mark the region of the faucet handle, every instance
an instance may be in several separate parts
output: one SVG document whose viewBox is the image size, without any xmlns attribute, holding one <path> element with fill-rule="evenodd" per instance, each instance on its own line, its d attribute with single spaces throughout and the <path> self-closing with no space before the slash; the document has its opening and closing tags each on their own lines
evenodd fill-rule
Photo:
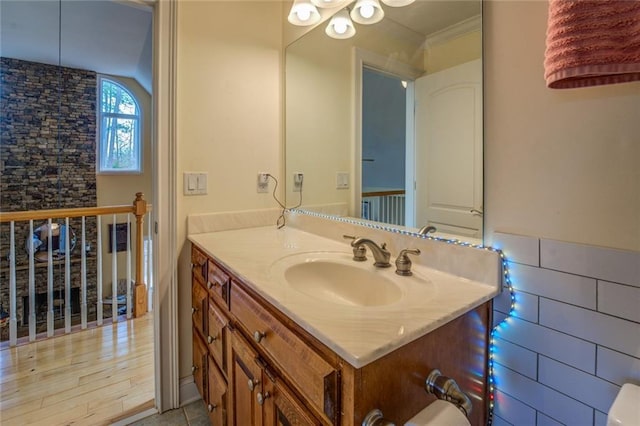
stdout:
<svg viewBox="0 0 640 426">
<path fill-rule="evenodd" d="M 411 276 L 412 274 L 411 267 L 412 263 L 407 254 L 418 255 L 421 253 L 419 249 L 405 249 L 400 251 L 395 263 L 396 265 L 396 274 L 403 276 Z"/>
<path fill-rule="evenodd" d="M 353 260 L 356 261 L 365 261 L 367 260 L 366 253 L 366 248 L 364 245 L 354 246 L 351 244 L 353 248 Z M 359 237 L 348 235 L 343 235 L 343 238 L 352 240 L 352 242 L 356 240 Z"/>
</svg>

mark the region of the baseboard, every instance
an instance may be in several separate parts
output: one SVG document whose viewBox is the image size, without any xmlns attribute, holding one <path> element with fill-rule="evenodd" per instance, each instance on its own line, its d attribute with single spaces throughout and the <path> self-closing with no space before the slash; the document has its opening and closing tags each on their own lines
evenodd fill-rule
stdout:
<svg viewBox="0 0 640 426">
<path fill-rule="evenodd" d="M 184 378 L 180 379 L 179 386 L 179 398 L 181 407 L 198 400 L 202 398 L 201 397 L 192 376 L 189 376 Z"/>
</svg>

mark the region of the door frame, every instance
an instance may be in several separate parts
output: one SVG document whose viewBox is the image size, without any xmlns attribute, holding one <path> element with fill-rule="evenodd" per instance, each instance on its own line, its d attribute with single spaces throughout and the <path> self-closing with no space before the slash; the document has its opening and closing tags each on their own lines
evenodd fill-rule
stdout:
<svg viewBox="0 0 640 426">
<path fill-rule="evenodd" d="M 176 105 L 177 29 L 177 0 L 153 0 L 149 5 L 153 7 L 153 112 L 154 116 L 153 131 L 153 160 L 154 164 L 153 195 L 154 246 L 153 250 L 155 287 L 152 295 L 154 304 L 155 406 L 159 412 L 179 407 L 179 372 L 178 311 L 177 248 L 176 173 Z"/>
<path fill-rule="evenodd" d="M 414 215 L 414 207 L 408 208 L 414 204 L 413 189 L 416 185 L 409 185 L 415 178 L 415 163 L 413 154 L 414 148 L 414 110 L 410 103 L 414 101 L 413 86 L 413 81 L 424 73 L 423 71 L 389 57 L 359 48 L 353 47 L 353 66 L 354 96 L 353 100 L 354 112 L 354 139 L 352 156 L 353 172 L 352 182 L 353 188 L 349 208 L 354 217 L 361 217 L 362 189 L 362 114 L 363 68 L 367 67 L 375 70 L 407 81 L 407 100 L 406 141 L 405 184 L 411 188 L 406 188 L 405 201 L 406 219 L 412 219 Z"/>
</svg>

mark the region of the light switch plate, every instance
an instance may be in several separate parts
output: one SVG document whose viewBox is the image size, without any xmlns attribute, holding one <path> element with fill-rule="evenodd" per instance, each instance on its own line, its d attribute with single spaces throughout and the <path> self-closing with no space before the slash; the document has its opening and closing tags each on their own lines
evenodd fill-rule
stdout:
<svg viewBox="0 0 640 426">
<path fill-rule="evenodd" d="M 208 173 L 204 172 L 183 172 L 183 191 L 184 195 L 207 195 L 207 187 Z"/>
<path fill-rule="evenodd" d="M 336 175 L 336 189 L 348 189 L 349 187 L 349 172 L 337 172 Z"/>
</svg>

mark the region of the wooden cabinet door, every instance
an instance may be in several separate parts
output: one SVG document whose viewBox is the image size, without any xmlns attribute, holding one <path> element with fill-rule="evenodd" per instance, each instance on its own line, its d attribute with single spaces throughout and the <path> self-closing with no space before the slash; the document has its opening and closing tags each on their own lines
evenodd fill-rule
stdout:
<svg viewBox="0 0 640 426">
<path fill-rule="evenodd" d="M 226 426 L 227 422 L 227 385 L 225 380 L 220 372 L 215 360 L 210 355 L 208 358 L 208 395 L 207 406 L 210 421 L 213 426 Z"/>
<path fill-rule="evenodd" d="M 206 401 L 207 400 L 206 385 L 206 374 L 208 353 L 206 345 L 202 341 L 198 333 L 193 333 L 193 354 L 192 373 L 194 377 L 194 381 L 202 398 Z"/>
<path fill-rule="evenodd" d="M 264 401 L 264 426 L 312 426 L 321 425 L 306 408 L 281 380 L 272 381 L 266 378 L 266 382 L 264 387 L 267 397 Z"/>
<path fill-rule="evenodd" d="M 194 327 L 200 334 L 204 338 L 206 332 L 208 307 L 208 294 L 205 288 L 195 279 L 193 279 L 192 284 L 192 319 Z"/>
<path fill-rule="evenodd" d="M 228 319 L 216 305 L 213 301 L 209 300 L 208 307 L 208 313 L 207 317 L 208 325 L 206 339 L 210 353 L 213 358 L 222 371 L 223 375 L 227 375 L 227 362 L 226 364 L 228 338 L 227 337 L 227 329 Z"/>
<path fill-rule="evenodd" d="M 258 403 L 258 396 L 263 395 L 262 370 L 261 366 L 256 362 L 258 355 L 240 335 L 238 330 L 229 333 L 230 337 L 229 354 L 229 400 L 228 407 L 230 424 L 240 426 L 263 426 L 262 405 Z"/>
</svg>

